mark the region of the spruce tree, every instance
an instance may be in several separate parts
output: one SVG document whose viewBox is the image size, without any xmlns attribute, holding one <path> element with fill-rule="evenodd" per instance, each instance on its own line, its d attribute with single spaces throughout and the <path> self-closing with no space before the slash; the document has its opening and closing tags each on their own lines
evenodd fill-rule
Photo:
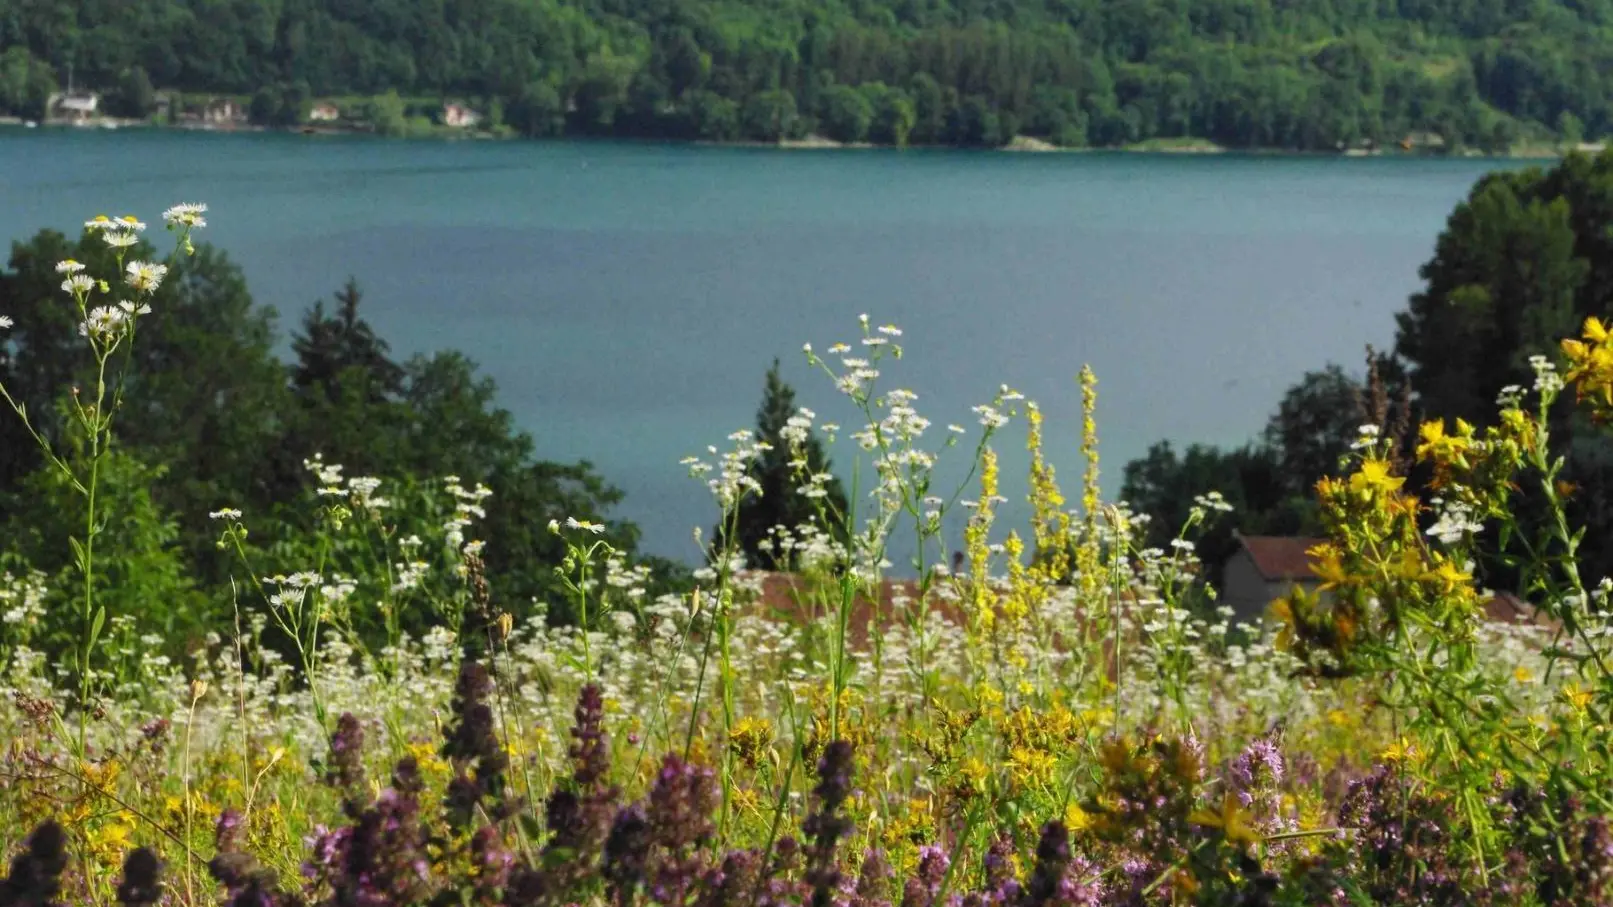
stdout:
<svg viewBox="0 0 1613 907">
<path fill-rule="evenodd" d="M 809 476 L 830 473 L 831 465 L 820 435 L 810 430 L 800 450 L 807 462 L 804 473 L 790 463 L 798 456 L 784 434 L 790 419 L 799 413 L 793 388 L 782 379 L 776 358 L 766 375 L 763 399 L 757 413 L 757 436 L 771 447 L 751 463 L 750 474 L 760 485 L 760 494 L 749 492 L 740 504 L 735 531 L 739 548 L 751 568 L 779 568 L 779 551 L 768 551 L 764 543 L 778 526 L 792 531 L 802 526 L 814 526 L 840 542 L 846 538 L 845 523 L 848 506 L 846 495 L 838 477 L 823 483 L 824 496 L 815 499 L 800 493 Z M 721 548 L 725 527 L 719 526 L 715 535 Z"/>
</svg>

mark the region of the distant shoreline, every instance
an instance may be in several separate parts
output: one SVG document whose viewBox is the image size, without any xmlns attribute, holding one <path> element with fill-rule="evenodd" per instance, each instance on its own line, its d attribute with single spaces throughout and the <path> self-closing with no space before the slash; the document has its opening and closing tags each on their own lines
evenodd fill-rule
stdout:
<svg viewBox="0 0 1613 907">
<path fill-rule="evenodd" d="M 973 150 L 1022 154 L 1116 153 L 1202 156 L 1227 154 L 1293 157 L 1375 157 L 1535 159 L 1547 160 L 1564 157 L 1571 151 L 1596 155 L 1607 149 L 1605 143 L 1580 143 L 1572 150 L 1550 145 L 1519 145 L 1503 155 L 1465 148 L 1452 155 L 1437 148 L 1355 148 L 1338 151 L 1223 146 L 1204 139 L 1179 138 L 1155 139 L 1128 146 L 1084 147 L 1060 146 L 1039 138 L 1019 135 L 1005 145 L 989 148 L 946 145 L 914 145 L 907 148 Z M 0 116 L 0 128 L 94 131 L 140 130 L 232 134 L 242 133 L 320 136 L 364 136 L 412 141 L 549 141 L 497 135 L 485 131 L 444 128 L 427 135 L 383 136 L 370 129 L 356 126 L 310 125 L 295 127 L 274 127 L 243 123 L 154 123 L 150 121 L 104 118 L 93 123 L 35 122 L 12 116 Z M 710 147 L 822 151 L 890 150 L 899 147 L 862 142 L 846 144 L 815 133 L 801 138 L 770 142 L 751 140 L 720 141 L 612 137 L 611 141 L 650 141 Z M 590 136 L 555 136 L 555 140 L 588 141 Z"/>
</svg>

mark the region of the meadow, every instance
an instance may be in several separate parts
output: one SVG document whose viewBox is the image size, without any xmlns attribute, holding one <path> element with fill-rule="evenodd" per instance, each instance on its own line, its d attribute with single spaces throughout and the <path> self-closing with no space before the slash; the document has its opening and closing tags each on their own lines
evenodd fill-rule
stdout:
<svg viewBox="0 0 1613 907">
<path fill-rule="evenodd" d="M 826 425 L 801 408 L 782 437 L 815 520 L 773 531 L 770 547 L 793 576 L 786 608 L 737 554 L 738 520 L 768 442 L 743 429 L 681 464 L 710 494 L 716 532 L 692 593 L 651 596 L 646 568 L 619 554 L 585 518 L 549 522 L 570 553 L 558 571 L 567 600 L 518 609 L 490 597 L 478 529 L 491 489 L 460 477 L 360 477 L 318 457 L 303 464 L 314 486 L 312 560 L 281 563 L 249 544 L 255 517 L 222 504 L 213 514 L 220 548 L 238 557 L 233 624 L 176 658 L 135 614 L 107 616 L 94 543 L 115 515 L 98 491 L 115 454 L 119 403 L 141 387 L 124 370 L 171 262 L 124 260 L 147 226 L 131 216 L 85 222 L 116 254 L 116 273 L 96 274 L 72 259 L 56 266 L 95 381 L 68 394 L 76 444 L 35 436 L 82 509 L 83 532 L 69 539 L 82 585 L 65 591 L 74 635 L 55 660 L 31 643 L 52 591 L 39 573 L 0 576 L 6 664 L 0 826 L 11 860 L 0 904 L 443 905 L 1026 905 L 1613 904 L 1610 581 L 1580 574 L 1552 426 L 1569 409 L 1603 424 L 1613 415 L 1613 341 L 1598 319 L 1533 360 L 1534 385 L 1505 390 L 1489 423 L 1426 421 L 1405 441 L 1383 424 L 1363 424 L 1351 455 L 1314 490 L 1328 539 L 1310 551 L 1320 590 L 1281 598 L 1261 627 L 1235 627 L 1203 579 L 1193 540 L 1212 523 L 1238 518 L 1219 495 L 1201 495 L 1167 549 L 1142 546 L 1143 516 L 1099 497 L 1098 376 L 1082 369 L 1084 472 L 1067 495 L 1042 455 L 1042 412 L 1008 386 L 967 413 L 923 415 L 921 394 L 902 385 L 902 329 L 864 318 L 839 342 L 802 353 L 864 416 L 857 426 Z M 1513 624 L 1487 619 L 1473 564 L 1482 546 L 1504 552 L 1541 619 Z M 813 436 L 852 438 L 861 452 L 842 512 L 802 451 Z M 179 205 L 162 215 L 180 258 L 206 223 L 205 206 Z M 999 488 L 997 450 L 1029 448 L 1029 488 Z M 1030 525 L 1007 527 L 993 515 L 1011 493 L 1032 503 Z M 938 488 L 931 475 L 943 457 L 971 464 L 964 487 Z M 919 558 L 898 570 L 886 552 L 905 533 Z M 969 514 L 962 539 L 943 537 L 946 514 Z M 1426 500 L 1407 489 L 1412 469 L 1428 473 Z M 449 504 L 422 505 L 423 485 Z"/>
</svg>

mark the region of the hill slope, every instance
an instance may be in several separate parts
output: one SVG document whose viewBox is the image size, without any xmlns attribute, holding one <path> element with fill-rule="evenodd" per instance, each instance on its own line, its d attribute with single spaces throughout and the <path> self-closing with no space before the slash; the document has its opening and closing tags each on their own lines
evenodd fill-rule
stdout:
<svg viewBox="0 0 1613 907">
<path fill-rule="evenodd" d="M 1420 130 L 1479 147 L 1503 146 L 1521 138 L 1600 136 L 1613 131 L 1613 0 L 747 0 L 0 0 L 0 109 L 42 104 L 44 79 L 62 79 L 72 62 L 77 83 L 113 91 L 113 101 L 138 105 L 149 84 L 201 92 L 260 93 L 259 110 L 306 107 L 309 96 L 398 94 L 470 99 L 526 134 L 576 133 L 686 138 L 771 140 L 817 131 L 845 141 L 999 144 L 1019 132 L 1067 145 L 1117 145 L 1191 135 L 1228 145 L 1316 149 L 1370 140 L 1386 144 Z"/>
</svg>

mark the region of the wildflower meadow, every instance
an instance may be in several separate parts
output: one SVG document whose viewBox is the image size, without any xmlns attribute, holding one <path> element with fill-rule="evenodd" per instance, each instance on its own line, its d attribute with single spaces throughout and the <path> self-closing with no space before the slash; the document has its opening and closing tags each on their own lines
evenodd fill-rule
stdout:
<svg viewBox="0 0 1613 907">
<path fill-rule="evenodd" d="M 122 516 L 103 488 L 119 457 L 120 414 L 146 378 L 130 370 L 158 288 L 191 254 L 207 208 L 180 204 L 161 216 L 175 243 L 168 260 L 134 259 L 147 225 L 133 217 L 91 219 L 84 228 L 113 251 L 114 272 L 64 259 L 56 266 L 92 381 L 66 389 L 67 440 L 34 430 L 36 415 L 4 392 L 72 502 L 72 582 L 22 569 L 0 576 L 4 624 L 0 834 L 10 860 L 0 904 L 469 905 L 1043 907 L 1047 905 L 1613 905 L 1613 630 L 1607 578 L 1581 575 L 1555 427 L 1567 412 L 1601 425 L 1613 420 L 1613 338 L 1597 318 L 1532 359 L 1533 385 L 1506 388 L 1485 423 L 1428 420 L 1404 436 L 1366 423 L 1351 453 L 1313 491 L 1326 539 L 1308 552 L 1319 584 L 1277 600 L 1263 623 L 1234 624 L 1195 555 L 1195 538 L 1236 513 L 1218 494 L 1199 495 L 1168 548 L 1144 545 L 1145 517 L 1099 495 L 1099 377 L 1080 371 L 1084 473 L 1066 490 L 1043 454 L 1041 409 L 1007 386 L 968 413 L 925 414 L 923 389 L 903 385 L 903 331 L 865 317 L 841 338 L 816 338 L 801 353 L 862 416 L 843 428 L 798 407 L 776 440 L 741 430 L 680 464 L 711 496 L 708 558 L 688 591 L 656 593 L 647 567 L 613 546 L 603 525 L 576 514 L 537 527 L 564 542 L 555 600 L 520 606 L 491 594 L 483 518 L 500 489 L 462 476 L 363 476 L 318 456 L 300 465 L 315 491 L 300 503 L 310 536 L 295 544 L 258 544 L 257 515 L 220 500 L 210 517 L 235 590 L 225 622 L 176 655 L 137 611 L 108 612 L 103 538 Z M 740 517 L 762 491 L 754 465 L 783 453 L 802 524 L 763 528 L 779 569 L 763 573 L 739 555 Z M 1491 620 L 1473 563 L 1483 549 L 1516 569 L 1532 620 Z M 807 449 L 820 438 L 856 456 L 844 497 Z M 1015 446 L 1030 453 L 1028 488 L 1001 488 L 997 456 Z M 1009 527 L 996 514 L 1010 494 L 1031 502 L 1029 525 Z M 941 463 L 962 464 L 963 485 L 942 487 Z M 892 564 L 896 538 L 913 561 Z"/>
</svg>

